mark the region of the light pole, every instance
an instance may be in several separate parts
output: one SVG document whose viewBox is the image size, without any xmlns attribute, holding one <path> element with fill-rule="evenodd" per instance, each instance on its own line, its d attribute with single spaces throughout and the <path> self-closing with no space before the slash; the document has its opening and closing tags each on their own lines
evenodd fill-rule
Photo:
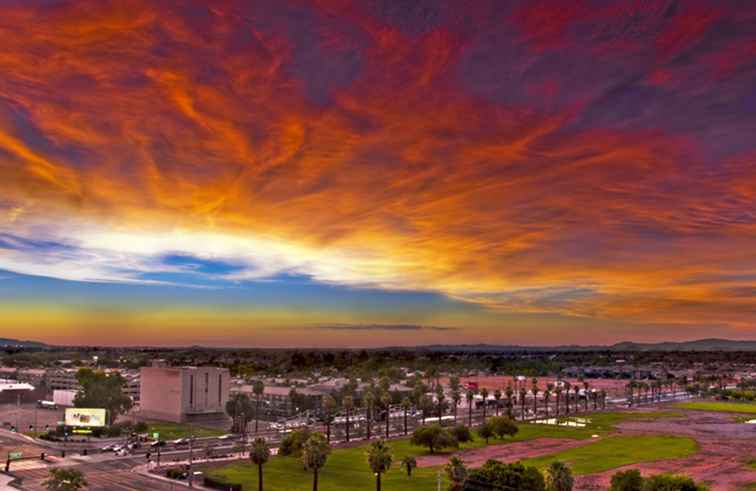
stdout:
<svg viewBox="0 0 756 491">
<path fill-rule="evenodd" d="M 188 476 L 188 483 L 189 487 L 193 487 L 193 472 L 192 468 L 193 460 L 193 449 L 194 435 L 190 435 L 189 440 L 189 453 Z"/>
</svg>

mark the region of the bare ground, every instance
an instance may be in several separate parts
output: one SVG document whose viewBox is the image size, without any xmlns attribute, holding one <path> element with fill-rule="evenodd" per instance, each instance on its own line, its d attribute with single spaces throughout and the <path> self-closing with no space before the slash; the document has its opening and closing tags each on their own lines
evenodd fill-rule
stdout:
<svg viewBox="0 0 756 491">
<path fill-rule="evenodd" d="M 540 438 L 532 440 L 490 445 L 485 447 L 460 451 L 452 454 L 462 459 L 468 467 L 481 467 L 487 460 L 492 459 L 504 462 L 509 462 L 556 453 L 572 448 L 596 442 L 597 439 L 580 440 L 553 438 Z M 417 459 L 418 467 L 428 467 L 442 465 L 447 463 L 451 455 L 447 454 L 423 456 Z"/>
<path fill-rule="evenodd" d="M 631 469 L 639 469 L 644 476 L 667 472 L 685 474 L 699 481 L 706 481 L 710 486 L 712 491 L 728 491 L 737 489 L 739 485 L 756 482 L 756 469 L 747 468 L 745 463 L 748 459 L 756 457 L 756 426 L 734 422 L 733 414 L 695 411 L 686 411 L 686 417 L 651 421 L 625 421 L 618 426 L 622 434 L 669 434 L 694 438 L 699 444 L 699 452 L 686 458 L 631 465 L 597 474 L 582 476 L 576 480 L 576 490 L 592 490 L 607 489 L 612 475 L 620 470 Z"/>
</svg>

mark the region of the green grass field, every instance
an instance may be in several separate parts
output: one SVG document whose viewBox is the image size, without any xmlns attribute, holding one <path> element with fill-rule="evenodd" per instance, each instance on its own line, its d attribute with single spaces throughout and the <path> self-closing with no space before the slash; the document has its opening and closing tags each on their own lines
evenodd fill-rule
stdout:
<svg viewBox="0 0 756 491">
<path fill-rule="evenodd" d="M 752 414 L 756 414 L 756 403 L 732 402 L 708 401 L 701 401 L 699 402 L 688 402 L 675 404 L 674 407 L 682 409 L 698 410 L 718 412 L 728 412 Z"/>
<path fill-rule="evenodd" d="M 648 462 L 685 457 L 696 452 L 698 447 L 694 439 L 689 438 L 659 435 L 652 436 L 623 436 L 609 437 L 592 444 L 567 450 L 556 454 L 523 461 L 523 463 L 544 469 L 555 460 L 560 460 L 567 463 L 576 475 L 597 473 L 625 465 L 636 463 Z"/>
<path fill-rule="evenodd" d="M 594 472 L 591 466 L 603 470 L 631 463 L 684 456 L 696 450 L 695 441 L 685 438 L 663 437 L 615 437 L 611 436 L 581 448 L 559 454 L 559 458 L 575 463 L 574 471 L 579 473 Z M 367 444 L 355 448 L 334 450 L 320 476 L 321 488 L 329 490 L 374 490 L 374 480 L 366 461 Z M 595 434 L 605 435 L 613 431 L 616 424 L 627 419 L 645 419 L 678 416 L 679 413 L 609 413 L 592 415 L 590 424 L 585 428 L 572 428 L 530 424 L 520 425 L 520 430 L 515 438 L 504 440 L 491 440 L 492 444 L 529 440 L 547 437 L 586 439 Z M 407 439 L 389 441 L 395 463 L 383 479 L 384 489 L 421 490 L 434 489 L 439 468 L 416 469 L 411 479 L 398 466 L 404 456 L 419 456 L 428 454 L 424 448 L 412 446 Z M 278 490 L 305 491 L 311 489 L 311 473 L 305 472 L 299 459 L 291 457 L 274 457 L 264 468 L 265 489 Z M 209 476 L 233 483 L 242 483 L 245 490 L 257 489 L 257 468 L 246 462 L 237 462 L 208 472 Z M 485 446 L 485 442 L 478 438 L 473 442 L 463 445 L 462 450 Z M 533 459 L 533 465 L 547 465 L 549 458 Z M 595 462 L 606 462 L 603 466 Z"/>
<path fill-rule="evenodd" d="M 161 423 L 148 423 L 148 434 L 158 432 L 161 440 L 168 440 L 187 437 L 193 434 L 195 437 L 202 437 L 219 436 L 225 434 L 221 430 L 193 425 L 159 422 Z"/>
</svg>

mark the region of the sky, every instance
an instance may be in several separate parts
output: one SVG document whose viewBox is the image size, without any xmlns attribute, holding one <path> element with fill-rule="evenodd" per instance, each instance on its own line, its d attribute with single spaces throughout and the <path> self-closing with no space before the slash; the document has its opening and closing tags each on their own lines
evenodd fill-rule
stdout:
<svg viewBox="0 0 756 491">
<path fill-rule="evenodd" d="M 349 347 L 461 343 L 552 345 L 708 338 L 756 339 L 756 2 L 728 0 L 522 0 L 406 0 L 106 1 L 0 0 L 0 336 L 65 344 Z"/>
</svg>

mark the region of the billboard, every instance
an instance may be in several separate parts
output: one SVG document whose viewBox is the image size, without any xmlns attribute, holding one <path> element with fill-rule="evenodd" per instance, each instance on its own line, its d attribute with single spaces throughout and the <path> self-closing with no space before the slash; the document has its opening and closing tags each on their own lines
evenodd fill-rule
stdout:
<svg viewBox="0 0 756 491">
<path fill-rule="evenodd" d="M 106 409 L 81 408 L 65 408 L 65 426 L 82 427 L 102 427 L 106 426 Z"/>
</svg>

